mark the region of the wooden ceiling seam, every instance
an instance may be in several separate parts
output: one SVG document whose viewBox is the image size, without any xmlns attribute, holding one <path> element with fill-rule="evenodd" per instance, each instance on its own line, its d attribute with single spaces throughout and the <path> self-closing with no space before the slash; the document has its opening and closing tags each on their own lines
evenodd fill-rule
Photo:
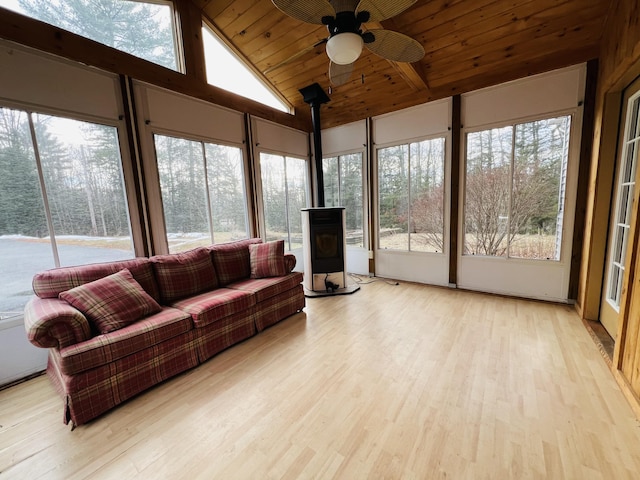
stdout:
<svg viewBox="0 0 640 480">
<path fill-rule="evenodd" d="M 298 89 L 317 82 L 331 95 L 322 119 L 323 128 L 352 122 L 416 104 L 470 91 L 563 67 L 579 64 L 598 57 L 604 21 L 613 7 L 609 0 L 444 0 L 419 0 L 407 10 L 390 19 L 364 24 L 364 29 L 383 28 L 402 33 L 419 41 L 425 49 L 426 55 L 422 60 L 413 64 L 396 63 L 381 59 L 365 49 L 355 64 L 353 76 L 344 85 L 331 87 L 328 75 L 328 60 L 323 42 L 328 36 L 327 27 L 302 22 L 289 17 L 274 6 L 271 0 L 248 0 L 220 1 L 192 0 L 202 6 L 203 12 L 238 51 L 299 111 L 305 106 Z"/>
</svg>

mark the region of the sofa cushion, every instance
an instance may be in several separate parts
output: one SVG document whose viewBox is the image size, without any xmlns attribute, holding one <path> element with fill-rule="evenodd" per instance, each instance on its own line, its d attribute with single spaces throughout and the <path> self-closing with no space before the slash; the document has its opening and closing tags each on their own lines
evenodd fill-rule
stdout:
<svg viewBox="0 0 640 480">
<path fill-rule="evenodd" d="M 150 258 L 156 275 L 162 303 L 169 304 L 176 300 L 216 288 L 218 283 L 213 264 L 208 249 L 201 247 L 186 252 L 155 256 Z"/>
<path fill-rule="evenodd" d="M 215 244 L 207 248 L 210 250 L 212 259 L 216 272 L 220 286 L 224 286 L 228 284 L 242 279 L 249 278 L 250 274 L 250 264 L 249 245 L 261 243 L 263 241 L 259 238 L 253 238 L 251 239 L 243 240 L 219 244 Z"/>
<path fill-rule="evenodd" d="M 294 272 L 282 277 L 273 277 L 257 279 L 248 279 L 230 284 L 227 288 L 240 290 L 250 292 L 255 295 L 257 304 L 267 299 L 290 290 L 301 284 L 303 280 L 303 274 L 299 272 Z"/>
<path fill-rule="evenodd" d="M 128 269 L 124 269 L 118 272 L 60 293 L 60 298 L 79 310 L 90 320 L 100 333 L 107 333 L 121 328 L 149 315 L 161 310 L 160 305 L 149 295 L 143 289 L 135 280 Z"/>
<path fill-rule="evenodd" d="M 262 244 L 257 244 L 249 245 L 250 261 L 251 272 L 250 277 L 253 278 L 278 277 L 286 275 L 286 268 L 284 258 L 284 240 L 276 240 L 278 241 L 269 242 Z"/>
<path fill-rule="evenodd" d="M 58 298 L 60 293 L 89 282 L 97 280 L 126 268 L 130 271 L 133 277 L 143 288 L 149 294 L 157 301 L 160 299 L 159 293 L 152 266 L 148 258 L 139 257 L 135 259 L 103 263 L 97 263 L 78 266 L 57 268 L 48 270 L 34 275 L 32 284 L 34 292 L 39 298 Z"/>
<path fill-rule="evenodd" d="M 218 289 L 195 296 L 183 299 L 172 303 L 172 306 L 190 314 L 196 329 L 220 320 L 231 315 L 245 311 L 255 305 L 255 296 L 250 292 L 225 288 L 218 288 Z"/>
<path fill-rule="evenodd" d="M 153 346 L 171 338 L 178 336 L 193 329 L 193 324 L 188 314 L 174 308 L 164 307 L 160 312 L 121 329 L 105 334 L 96 336 L 86 341 L 60 349 L 60 370 L 67 375 L 71 375 L 105 365 Z"/>
</svg>

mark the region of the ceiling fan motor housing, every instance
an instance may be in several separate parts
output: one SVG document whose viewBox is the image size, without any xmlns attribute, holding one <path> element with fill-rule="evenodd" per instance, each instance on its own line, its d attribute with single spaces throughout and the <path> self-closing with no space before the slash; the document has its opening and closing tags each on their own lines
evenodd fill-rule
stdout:
<svg viewBox="0 0 640 480">
<path fill-rule="evenodd" d="M 354 11 L 343 11 L 341 12 L 337 12 L 335 17 L 327 16 L 322 18 L 323 24 L 327 25 L 330 37 L 342 33 L 354 33 L 362 35 L 360 28 L 362 23 L 368 21 L 370 14 L 366 11 L 360 12 L 356 15 Z"/>
</svg>

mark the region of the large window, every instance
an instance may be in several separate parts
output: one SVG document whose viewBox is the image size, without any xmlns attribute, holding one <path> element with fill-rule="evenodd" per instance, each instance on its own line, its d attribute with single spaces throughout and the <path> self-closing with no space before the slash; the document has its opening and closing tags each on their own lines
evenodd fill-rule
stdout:
<svg viewBox="0 0 640 480">
<path fill-rule="evenodd" d="M 117 131 L 115 127 L 0 107 L 0 314 L 2 318 L 21 314 L 26 301 L 32 296 L 31 281 L 34 274 L 48 268 L 130 258 L 134 257 L 128 210 L 125 193 Z"/>
<path fill-rule="evenodd" d="M 181 71 L 181 64 L 177 55 L 177 44 L 172 2 L 159 0 L 150 1 L 122 0 L 0 0 L 0 6 L 4 7 L 104 44 L 111 47 L 174 70 Z"/>
<path fill-rule="evenodd" d="M 422 141 L 379 149 L 377 153 L 379 204 L 379 224 L 378 235 L 380 248 L 407 251 L 442 253 L 444 248 L 444 184 L 445 138 L 435 138 Z"/>
<path fill-rule="evenodd" d="M 636 96 L 629 101 L 621 159 L 621 163 L 617 179 L 616 198 L 613 231 L 613 237 L 610 248 L 607 291 L 607 300 L 615 309 L 619 309 L 622 291 L 623 279 L 625 269 L 627 245 L 629 237 L 631 222 L 638 154 L 640 147 L 640 97 Z"/>
<path fill-rule="evenodd" d="M 363 247 L 363 216 L 364 212 L 363 199 L 363 184 L 362 153 L 354 153 L 335 157 L 323 158 L 323 165 L 325 207 L 345 207 L 346 215 L 346 241 L 348 245 Z"/>
<path fill-rule="evenodd" d="M 307 207 L 307 160 L 294 157 L 288 157 L 262 152 L 260 156 L 260 166 L 266 237 L 268 241 L 281 239 L 285 240 L 285 248 L 290 251 L 302 247 L 302 230 L 301 209 Z"/>
<path fill-rule="evenodd" d="M 155 135 L 154 139 L 158 166 L 169 251 L 173 253 L 212 243 L 218 243 L 245 238 L 249 236 L 243 157 L 241 148 L 160 135 Z"/>
<path fill-rule="evenodd" d="M 466 165 L 464 215 L 465 234 L 464 254 L 530 259 L 559 260 L 561 244 L 571 117 L 563 116 L 469 133 L 466 137 Z"/>
</svg>

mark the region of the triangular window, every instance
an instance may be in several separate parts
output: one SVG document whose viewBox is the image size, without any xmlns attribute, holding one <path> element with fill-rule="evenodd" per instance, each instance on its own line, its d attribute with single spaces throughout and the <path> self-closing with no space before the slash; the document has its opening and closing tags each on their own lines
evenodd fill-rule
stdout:
<svg viewBox="0 0 640 480">
<path fill-rule="evenodd" d="M 290 113 L 292 109 L 281 100 L 230 50 L 208 26 L 203 24 L 203 38 L 207 79 L 208 83 L 215 86 L 267 105 L 284 112 Z"/>
</svg>

